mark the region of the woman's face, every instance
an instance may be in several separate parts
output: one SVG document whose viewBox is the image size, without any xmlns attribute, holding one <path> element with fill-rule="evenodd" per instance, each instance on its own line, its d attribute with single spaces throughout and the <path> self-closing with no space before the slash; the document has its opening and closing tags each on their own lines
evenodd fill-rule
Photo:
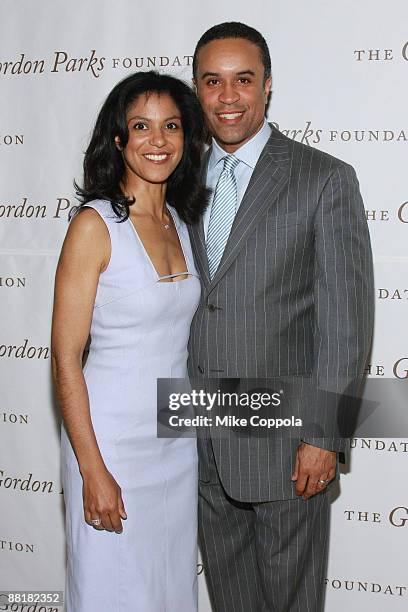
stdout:
<svg viewBox="0 0 408 612">
<path fill-rule="evenodd" d="M 125 183 L 140 180 L 155 184 L 165 182 L 181 160 L 183 154 L 184 138 L 180 111 L 171 97 L 165 93 L 148 93 L 140 96 L 130 105 L 126 117 L 129 136 L 126 147 L 122 149 L 119 138 L 115 139 L 116 145 L 122 150 L 126 171 Z"/>
</svg>

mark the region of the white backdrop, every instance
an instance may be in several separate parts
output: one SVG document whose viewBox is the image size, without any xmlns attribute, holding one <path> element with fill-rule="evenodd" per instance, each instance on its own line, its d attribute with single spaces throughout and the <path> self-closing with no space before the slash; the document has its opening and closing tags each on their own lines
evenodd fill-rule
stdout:
<svg viewBox="0 0 408 612">
<path fill-rule="evenodd" d="M 124 0 L 106 1 L 3 0 L 0 5 L 0 152 L 1 174 L 0 197 L 0 391 L 0 589 L 64 589 L 64 558 L 63 500 L 59 474 L 59 426 L 50 383 L 50 323 L 55 266 L 67 225 L 68 208 L 75 203 L 72 178 L 81 178 L 82 155 L 100 104 L 115 82 L 138 69 L 158 68 L 190 80 L 192 55 L 197 38 L 211 25 L 231 19 L 249 23 L 264 33 L 271 50 L 274 82 L 269 118 L 290 136 L 324 150 L 353 164 L 359 177 L 373 243 L 376 281 L 376 330 L 369 377 L 405 379 L 408 374 L 407 279 L 408 195 L 407 174 L 408 127 L 406 108 L 408 89 L 408 6 L 405 0 L 381 3 L 370 0 L 328 2 L 324 0 L 260 0 L 227 2 L 211 0 L 196 5 L 186 0 L 146 3 Z M 403 439 L 353 440 L 352 462 L 333 501 L 329 567 L 327 575 L 326 611 L 401 611 L 407 609 L 406 543 L 408 526 L 408 499 L 406 489 L 408 442 Z M 200 612 L 210 612 L 202 573 L 200 577 Z M 0 605 L 1 610 L 20 609 Z"/>
</svg>

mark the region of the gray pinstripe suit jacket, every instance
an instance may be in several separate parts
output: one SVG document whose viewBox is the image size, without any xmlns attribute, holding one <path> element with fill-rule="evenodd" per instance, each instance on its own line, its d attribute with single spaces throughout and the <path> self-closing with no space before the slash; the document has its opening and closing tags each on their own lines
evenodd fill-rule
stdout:
<svg viewBox="0 0 408 612">
<path fill-rule="evenodd" d="M 189 347 L 189 373 L 191 378 L 217 377 L 262 378 L 290 375 L 312 377 L 319 387 L 341 390 L 363 374 L 370 346 L 373 322 L 373 279 L 370 240 L 357 178 L 351 166 L 327 154 L 289 139 L 273 127 L 271 135 L 259 159 L 239 208 L 219 268 L 210 282 L 202 222 L 190 228 L 190 236 L 203 287 L 201 301 L 192 323 Z M 243 437 L 230 430 L 227 436 L 213 438 L 214 453 L 220 477 L 226 491 L 234 499 L 251 502 L 295 498 L 290 476 L 299 439 L 285 440 L 266 437 Z M 344 439 L 305 439 L 305 441 L 334 450 L 344 450 Z"/>
</svg>

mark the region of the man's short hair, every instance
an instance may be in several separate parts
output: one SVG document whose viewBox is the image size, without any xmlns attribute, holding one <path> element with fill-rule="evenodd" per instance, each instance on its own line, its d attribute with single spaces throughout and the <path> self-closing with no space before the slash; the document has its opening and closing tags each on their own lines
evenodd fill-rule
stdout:
<svg viewBox="0 0 408 612">
<path fill-rule="evenodd" d="M 263 36 L 255 29 L 245 24 L 238 22 L 226 22 L 213 26 L 202 35 L 197 44 L 194 52 L 193 61 L 193 76 L 196 77 L 197 69 L 197 63 L 198 53 L 203 46 L 214 40 L 218 40 L 230 38 L 242 38 L 256 45 L 259 49 L 264 69 L 264 82 L 271 74 L 271 60 L 269 50 L 266 42 Z"/>
</svg>

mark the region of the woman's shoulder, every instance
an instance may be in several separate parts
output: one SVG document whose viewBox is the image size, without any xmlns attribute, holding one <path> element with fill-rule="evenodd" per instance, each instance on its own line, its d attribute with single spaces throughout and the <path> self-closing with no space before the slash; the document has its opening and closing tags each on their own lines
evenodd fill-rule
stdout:
<svg viewBox="0 0 408 612">
<path fill-rule="evenodd" d="M 96 238 L 98 234 L 105 233 L 108 225 L 106 218 L 105 208 L 97 203 L 102 202 L 100 201 L 96 200 L 80 207 L 78 209 L 73 216 L 70 221 L 68 233 L 69 235 L 81 234 L 83 237 Z"/>
<path fill-rule="evenodd" d="M 89 226 L 90 229 L 92 225 L 95 227 L 99 225 L 103 225 L 107 226 L 110 232 L 112 227 L 119 221 L 119 218 L 113 210 L 111 202 L 107 200 L 97 199 L 85 203 L 80 206 L 71 220 L 71 224 L 83 226 L 81 227 Z"/>
<path fill-rule="evenodd" d="M 110 231 L 106 224 L 97 210 L 90 207 L 80 207 L 79 211 L 72 217 L 65 237 L 62 249 L 62 253 L 68 253 L 71 260 L 74 256 L 79 260 L 83 259 L 84 265 L 88 262 L 95 261 L 99 264 L 109 260 L 110 238 Z"/>
</svg>

